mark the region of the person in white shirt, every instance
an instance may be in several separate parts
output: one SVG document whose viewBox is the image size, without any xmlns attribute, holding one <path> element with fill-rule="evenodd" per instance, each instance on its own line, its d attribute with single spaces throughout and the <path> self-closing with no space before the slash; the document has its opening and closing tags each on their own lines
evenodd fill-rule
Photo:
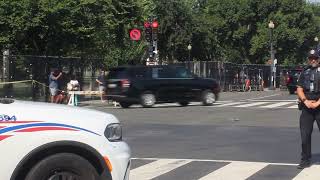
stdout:
<svg viewBox="0 0 320 180">
<path fill-rule="evenodd" d="M 71 79 L 67 85 L 67 89 L 70 91 L 79 91 L 80 89 L 80 85 L 75 75 L 71 75 Z M 74 99 L 76 107 L 78 104 L 78 95 L 74 94 Z"/>
</svg>

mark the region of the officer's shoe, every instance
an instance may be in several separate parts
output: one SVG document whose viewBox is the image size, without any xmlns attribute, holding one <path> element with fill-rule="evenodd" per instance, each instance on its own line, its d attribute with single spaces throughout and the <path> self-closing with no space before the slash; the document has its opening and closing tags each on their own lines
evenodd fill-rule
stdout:
<svg viewBox="0 0 320 180">
<path fill-rule="evenodd" d="M 298 166 L 296 167 L 299 169 L 303 169 L 311 166 L 311 164 L 310 160 L 302 160 Z"/>
</svg>

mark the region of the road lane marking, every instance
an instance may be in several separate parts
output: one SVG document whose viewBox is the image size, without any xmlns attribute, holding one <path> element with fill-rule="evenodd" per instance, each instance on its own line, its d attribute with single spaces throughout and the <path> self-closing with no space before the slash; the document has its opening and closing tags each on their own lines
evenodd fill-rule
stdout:
<svg viewBox="0 0 320 180">
<path fill-rule="evenodd" d="M 262 169 L 268 165 L 267 163 L 263 163 L 245 162 L 233 162 L 229 164 L 217 170 L 216 170 L 209 174 L 199 179 L 200 180 L 219 180 L 230 179 L 244 180 L 249 177 L 256 173 L 258 171 Z"/>
<path fill-rule="evenodd" d="M 222 107 L 229 106 L 243 104 L 248 102 L 231 102 L 233 103 L 229 103 L 215 106 L 214 104 L 213 107 Z"/>
<path fill-rule="evenodd" d="M 252 100 L 261 99 L 265 98 L 270 97 L 281 95 L 282 94 L 275 94 L 271 95 L 265 96 L 255 98 L 247 99 L 245 99 L 249 101 Z"/>
<path fill-rule="evenodd" d="M 221 160 L 205 159 L 193 159 L 189 158 L 191 159 L 174 159 L 173 160 L 180 160 L 192 161 L 209 162 L 223 162 L 227 163 L 238 162 L 249 162 L 251 161 L 239 161 L 225 160 Z M 276 163 L 264 162 L 260 161 L 262 162 L 251 162 L 253 163 L 265 163 L 269 165 L 284 166 L 296 166 L 299 164 L 285 163 Z M 130 159 L 135 160 L 150 160 L 154 161 L 161 160 L 171 160 L 172 159 L 160 158 L 144 158 L 134 157 Z M 320 163 L 320 162 L 316 162 L 315 162 L 317 166 L 319 166 L 318 163 Z"/>
<path fill-rule="evenodd" d="M 298 107 L 298 105 L 296 103 L 295 105 L 287 107 L 288 108 L 293 109 L 297 109 Z"/>
<path fill-rule="evenodd" d="M 292 179 L 294 180 L 316 180 L 320 179 L 320 166 L 318 165 L 312 165 L 311 167 L 303 169 L 295 178 Z"/>
<path fill-rule="evenodd" d="M 260 101 L 269 102 L 297 102 L 297 99 L 293 100 L 250 100 L 248 101 L 257 102 L 262 102 Z"/>
<path fill-rule="evenodd" d="M 135 180 L 144 180 L 151 179 L 171 171 L 192 161 L 188 160 L 170 159 L 161 159 L 156 161 L 155 161 L 137 168 L 130 171 L 130 179 Z"/>
<path fill-rule="evenodd" d="M 274 103 L 269 105 L 261 106 L 259 107 L 262 108 L 273 108 L 282 106 L 294 103 L 292 102 L 277 102 L 279 103 Z"/>
<path fill-rule="evenodd" d="M 255 103 L 251 103 L 242 105 L 234 106 L 235 107 L 248 107 L 257 106 L 268 103 L 270 102 L 257 102 Z"/>
</svg>

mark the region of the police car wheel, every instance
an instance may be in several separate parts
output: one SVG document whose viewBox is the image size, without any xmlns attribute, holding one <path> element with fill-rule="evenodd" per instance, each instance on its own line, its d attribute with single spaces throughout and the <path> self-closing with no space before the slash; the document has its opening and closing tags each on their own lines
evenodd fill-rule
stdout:
<svg viewBox="0 0 320 180">
<path fill-rule="evenodd" d="M 98 180 L 98 174 L 94 167 L 90 163 L 90 162 L 83 158 L 77 155 L 69 153 L 60 153 L 58 154 L 52 155 L 44 159 L 39 162 L 31 169 L 27 175 L 25 180 L 58 180 L 62 179 L 83 180 Z"/>
</svg>

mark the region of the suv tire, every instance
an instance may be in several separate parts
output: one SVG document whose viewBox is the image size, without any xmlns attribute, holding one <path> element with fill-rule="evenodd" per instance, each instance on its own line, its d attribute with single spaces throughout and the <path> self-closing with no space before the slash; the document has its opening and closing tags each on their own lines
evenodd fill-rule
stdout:
<svg viewBox="0 0 320 180">
<path fill-rule="evenodd" d="M 177 102 L 182 106 L 188 106 L 189 102 L 187 101 L 180 101 L 182 102 Z"/>
<path fill-rule="evenodd" d="M 213 105 L 213 104 L 216 100 L 216 96 L 213 92 L 209 90 L 205 90 L 204 92 L 203 90 L 202 96 L 202 100 L 201 98 L 203 105 L 208 106 Z"/>
<path fill-rule="evenodd" d="M 289 94 L 294 94 L 295 93 L 295 89 L 293 88 L 289 88 Z"/>
<path fill-rule="evenodd" d="M 123 108 L 128 108 L 132 105 L 130 103 L 126 102 L 119 102 L 120 106 Z"/>
<path fill-rule="evenodd" d="M 98 174 L 95 168 L 91 164 L 90 162 L 78 155 L 69 153 L 58 153 L 60 154 L 55 154 L 45 158 L 39 162 L 31 169 L 27 175 L 25 180 L 34 180 L 55 179 L 65 179 L 88 180 L 98 180 Z"/>
<path fill-rule="evenodd" d="M 143 93 L 140 97 L 141 105 L 144 107 L 151 107 L 155 104 L 156 100 L 155 95 L 151 93 L 147 92 L 149 93 Z"/>
</svg>

